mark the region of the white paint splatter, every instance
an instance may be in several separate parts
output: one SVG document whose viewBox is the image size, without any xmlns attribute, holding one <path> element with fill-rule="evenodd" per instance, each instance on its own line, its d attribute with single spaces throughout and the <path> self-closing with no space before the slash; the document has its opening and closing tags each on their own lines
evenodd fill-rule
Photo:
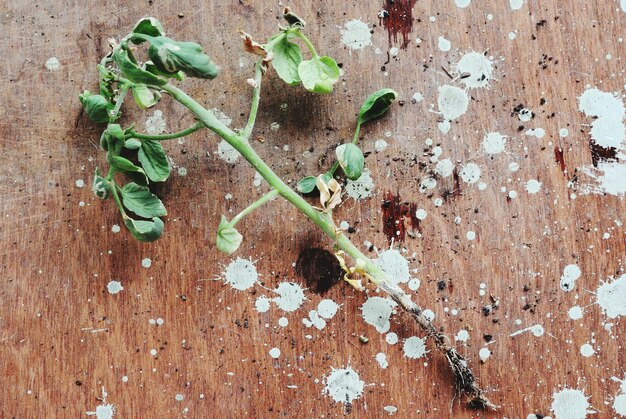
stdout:
<svg viewBox="0 0 626 419">
<path fill-rule="evenodd" d="M 390 345 L 395 345 L 399 340 L 398 335 L 394 332 L 389 332 L 385 337 L 385 341 Z"/>
<path fill-rule="evenodd" d="M 551 408 L 555 415 L 555 419 L 584 419 L 588 413 L 593 413 L 593 411 L 588 410 L 590 406 L 587 399 L 588 399 L 581 390 L 565 388 L 564 389 L 553 394 L 553 400 Z"/>
<path fill-rule="evenodd" d="M 121 227 L 117 224 L 115 224 L 111 227 L 111 231 L 114 233 L 119 233 L 121 231 Z"/>
<path fill-rule="evenodd" d="M 559 131 L 559 136 L 563 138 L 567 137 L 569 134 L 569 130 L 566 128 L 561 128 Z"/>
<path fill-rule="evenodd" d="M 626 316 L 626 273 L 619 278 L 615 280 L 610 279 L 606 282 L 599 286 L 596 292 L 597 303 L 601 308 L 603 313 L 613 320 L 619 316 Z"/>
<path fill-rule="evenodd" d="M 620 390 L 621 394 L 618 394 L 615 398 L 613 402 L 613 408 L 617 414 L 622 415 L 620 416 L 626 417 L 626 378 L 621 380 L 616 377 L 611 377 L 612 380 L 620 383 Z"/>
<path fill-rule="evenodd" d="M 488 348 L 484 347 L 479 350 L 479 357 L 482 363 L 485 363 L 490 356 L 491 356 L 491 352 Z"/>
<path fill-rule="evenodd" d="M 374 148 L 377 153 L 382 152 L 390 145 L 383 139 L 377 139 L 374 144 Z"/>
<path fill-rule="evenodd" d="M 626 182 L 623 180 L 626 179 L 626 164 L 618 162 L 606 162 L 602 161 L 598 163 L 597 168 L 592 166 L 583 166 L 580 171 L 591 178 L 596 183 L 592 184 L 581 185 L 578 191 L 582 194 L 587 194 L 591 193 L 603 195 L 608 194 L 618 196 L 622 196 L 626 195 Z"/>
<path fill-rule="evenodd" d="M 236 162 L 240 156 L 240 153 L 232 146 L 225 140 L 221 140 L 218 144 L 217 151 L 218 156 L 223 160 L 231 164 Z"/>
<path fill-rule="evenodd" d="M 117 281 L 113 280 L 108 283 L 107 288 L 108 292 L 111 294 L 116 294 L 120 292 L 124 289 L 120 281 Z"/>
<path fill-rule="evenodd" d="M 389 249 L 382 252 L 374 262 L 379 267 L 386 273 L 393 284 L 406 283 L 411 279 L 408 262 L 397 249 Z"/>
<path fill-rule="evenodd" d="M 467 88 L 480 88 L 487 87 L 493 75 L 493 62 L 483 54 L 473 51 L 471 51 L 463 55 L 463 56 L 456 65 L 455 72 L 458 76 L 463 75 L 469 75 L 460 79 L 461 82 L 464 83 Z"/>
<path fill-rule="evenodd" d="M 289 282 L 281 282 L 274 292 L 279 295 L 273 299 L 273 300 L 281 310 L 288 312 L 293 312 L 299 308 L 305 300 L 303 289 L 298 284 Z"/>
<path fill-rule="evenodd" d="M 362 49 L 366 46 L 372 45 L 371 39 L 372 35 L 370 29 L 367 24 L 358 19 L 354 19 L 344 24 L 345 29 L 341 29 L 341 42 L 351 50 L 358 50 Z"/>
<path fill-rule="evenodd" d="M 459 331 L 455 337 L 455 341 L 460 342 L 466 343 L 468 341 L 469 337 L 469 333 L 467 330 L 461 329 L 463 330 L 459 330 Z"/>
<path fill-rule="evenodd" d="M 264 313 L 270 310 L 270 299 L 264 296 L 260 296 L 255 302 L 255 309 L 260 313 Z"/>
<path fill-rule="evenodd" d="M 280 357 L 281 353 L 280 349 L 275 347 L 271 349 L 270 348 L 269 355 L 274 359 L 276 359 Z"/>
<path fill-rule="evenodd" d="M 595 117 L 591 124 L 591 129 L 590 134 L 595 143 L 604 148 L 614 148 L 619 149 L 626 140 L 626 127 L 624 123 L 626 112 L 625 107 L 618 93 L 611 93 L 603 92 L 595 88 L 585 90 L 585 92 L 579 97 L 579 110 L 589 117 Z"/>
<path fill-rule="evenodd" d="M 473 163 L 469 163 L 463 166 L 459 174 L 462 180 L 468 184 L 472 184 L 476 182 L 480 179 L 481 173 L 481 169 L 477 164 Z"/>
<path fill-rule="evenodd" d="M 374 184 L 369 169 L 365 168 L 362 173 L 360 177 L 356 180 L 348 180 L 345 188 L 348 195 L 349 196 L 356 200 L 359 200 L 367 198 L 371 195 L 374 188 Z"/>
<path fill-rule="evenodd" d="M 455 2 L 456 6 L 460 8 L 464 8 L 468 7 L 471 3 L 471 0 L 455 0 Z"/>
<path fill-rule="evenodd" d="M 412 99 L 412 103 L 418 103 L 422 101 L 423 100 L 423 96 L 422 93 L 418 92 L 417 92 L 413 94 Z"/>
<path fill-rule="evenodd" d="M 522 108 L 518 113 L 518 117 L 520 121 L 525 122 L 527 122 L 531 120 L 533 116 L 533 112 L 530 109 L 526 108 Z"/>
<path fill-rule="evenodd" d="M 438 47 L 441 51 L 446 52 L 450 50 L 451 48 L 451 42 L 447 39 L 442 36 L 439 36 L 438 39 Z"/>
<path fill-rule="evenodd" d="M 310 328 L 310 327 L 314 326 L 319 330 L 321 330 L 325 328 L 327 323 L 324 319 L 320 317 L 317 311 L 318 310 L 313 310 L 309 311 L 309 319 L 305 318 L 303 319 L 303 323 L 306 327 Z"/>
<path fill-rule="evenodd" d="M 336 314 L 340 306 L 331 299 L 323 299 L 318 305 L 317 311 L 322 318 L 328 319 L 332 319 Z"/>
<path fill-rule="evenodd" d="M 376 297 L 371 297 L 361 306 L 362 316 L 365 322 L 375 327 L 378 332 L 382 334 L 388 331 L 390 327 L 390 318 L 394 308 L 397 304 L 393 301 L 389 299 L 375 296 Z"/>
<path fill-rule="evenodd" d="M 582 318 L 583 316 L 583 309 L 579 306 L 572 306 L 568 311 L 568 315 L 571 320 L 578 320 Z"/>
<path fill-rule="evenodd" d="M 583 357 L 590 357 L 594 355 L 595 354 L 595 350 L 594 349 L 589 343 L 584 343 L 580 348 L 580 352 Z"/>
<path fill-rule="evenodd" d="M 398 410 L 398 408 L 394 406 L 390 405 L 388 406 L 386 406 L 382 409 L 384 410 L 391 415 L 395 414 Z"/>
<path fill-rule="evenodd" d="M 425 340 L 426 339 L 414 336 L 408 338 L 404 343 L 403 349 L 404 355 L 408 358 L 412 359 L 416 359 L 426 355 L 427 352 L 426 347 Z"/>
<path fill-rule="evenodd" d="M 177 170 L 177 174 L 182 177 L 183 177 L 187 176 L 188 172 L 186 168 L 184 167 L 179 167 Z"/>
<path fill-rule="evenodd" d="M 141 263 L 142 267 L 146 268 L 146 269 L 151 267 L 152 263 L 152 260 L 149 258 L 144 258 Z"/>
<path fill-rule="evenodd" d="M 467 93 L 463 90 L 457 87 L 448 85 L 443 85 L 438 88 L 438 103 L 439 111 L 445 120 L 450 121 L 458 118 L 468 110 L 469 100 Z"/>
<path fill-rule="evenodd" d="M 507 142 L 506 136 L 496 132 L 491 132 L 486 134 L 483 140 L 482 145 L 483 149 L 485 150 L 486 154 L 491 155 L 499 154 L 505 150 L 506 140 Z"/>
<path fill-rule="evenodd" d="M 229 126 L 232 122 L 232 118 L 231 118 L 227 115 L 217 108 L 214 108 L 209 110 L 214 116 L 218 121 L 227 126 Z"/>
<path fill-rule="evenodd" d="M 516 11 L 516 10 L 520 10 L 525 2 L 525 0 L 509 0 L 509 3 L 511 10 Z"/>
<path fill-rule="evenodd" d="M 230 262 L 226 269 L 221 275 L 224 281 L 224 283 L 229 285 L 234 289 L 242 291 L 253 287 L 258 280 L 258 275 L 257 270 L 253 262 L 250 260 L 237 257 L 236 259 Z"/>
<path fill-rule="evenodd" d="M 450 159 L 445 159 L 438 162 L 435 168 L 435 172 L 441 176 L 442 177 L 448 177 L 452 175 L 453 174 L 454 166 Z"/>
<path fill-rule="evenodd" d="M 534 129 L 530 129 L 525 132 L 525 134 L 529 136 L 533 136 L 539 139 L 543 138 L 545 135 L 545 130 L 542 128 L 536 128 Z"/>
<path fill-rule="evenodd" d="M 525 187 L 526 191 L 530 194 L 534 194 L 538 193 L 541 189 L 542 185 L 542 183 L 535 179 L 531 179 L 526 182 Z"/>
<path fill-rule="evenodd" d="M 106 399 L 108 395 L 103 385 L 102 387 L 102 404 L 96 407 L 95 411 L 86 412 L 86 415 L 91 416 L 96 416 L 96 419 L 112 419 L 116 411 L 115 405 L 106 403 Z"/>
<path fill-rule="evenodd" d="M 75 186 L 78 188 L 83 188 L 85 184 L 84 180 L 82 179 L 77 179 L 75 182 Z"/>
<path fill-rule="evenodd" d="M 386 354 L 385 354 L 381 352 L 376 354 L 375 358 L 378 363 L 380 367 L 380 368 L 385 369 L 388 367 L 388 363 L 387 359 Z"/>
<path fill-rule="evenodd" d="M 511 31 L 510 33 L 509 31 L 508 38 L 510 40 L 515 40 L 517 36 L 517 34 L 515 32 Z"/>
<path fill-rule="evenodd" d="M 166 123 L 163 117 L 163 113 L 159 110 L 155 110 L 152 116 L 150 116 L 146 119 L 145 126 L 146 133 L 153 135 L 163 133 L 166 129 Z"/>
<path fill-rule="evenodd" d="M 542 325 L 538 324 L 522 329 L 515 332 L 508 336 L 513 337 L 523 333 L 529 331 L 536 337 L 540 337 L 544 335 L 545 331 L 545 330 Z M 521 324 L 520 320 L 519 323 L 515 322 L 518 324 Z"/>
<path fill-rule="evenodd" d="M 336 402 L 344 403 L 346 404 L 351 403 L 362 395 L 365 385 L 364 381 L 360 380 L 358 373 L 352 369 L 352 367 L 348 365 L 347 367 L 338 369 L 332 368 L 332 372 L 325 380 L 325 387 L 323 393 L 327 394 Z"/>
<path fill-rule="evenodd" d="M 289 324 L 289 320 L 287 318 L 283 317 L 280 317 L 278 321 L 279 326 L 285 328 L 283 327 L 287 327 Z"/>
<path fill-rule="evenodd" d="M 425 209 L 421 208 L 416 210 L 416 214 L 415 215 L 418 220 L 423 221 L 427 216 L 427 212 Z"/>
<path fill-rule="evenodd" d="M 54 57 L 50 57 L 46 62 L 45 65 L 48 70 L 55 71 L 59 70 L 61 66 L 60 62 L 59 62 L 58 58 Z"/>
<path fill-rule="evenodd" d="M 575 287 L 575 282 L 579 279 L 581 275 L 581 271 L 579 267 L 574 264 L 570 264 L 563 269 L 563 273 L 560 280 L 560 288 L 564 291 L 568 292 L 572 291 Z"/>
</svg>

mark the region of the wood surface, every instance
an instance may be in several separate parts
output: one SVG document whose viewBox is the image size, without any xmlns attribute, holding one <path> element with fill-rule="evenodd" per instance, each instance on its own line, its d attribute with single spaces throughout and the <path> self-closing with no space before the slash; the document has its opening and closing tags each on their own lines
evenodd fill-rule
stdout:
<svg viewBox="0 0 626 419">
<path fill-rule="evenodd" d="M 360 247 L 366 239 L 382 250 L 390 245 L 383 231 L 382 207 L 387 193 L 428 212 L 420 231 L 400 244 L 422 284 L 413 297 L 436 314 L 436 323 L 452 339 L 461 328 L 471 332 L 467 345 L 457 344 L 500 409 L 495 414 L 469 410 L 453 392 L 451 375 L 442 357 L 432 350 L 424 360 L 403 357 L 401 340 L 421 333 L 405 314 L 393 315 L 391 329 L 402 339 L 394 346 L 362 320 L 360 307 L 368 296 L 340 283 L 323 296 L 306 290 L 307 302 L 295 313 L 255 311 L 255 298 L 268 291 L 258 284 L 252 292 L 238 292 L 216 279 L 232 259 L 218 253 L 213 240 L 220 214 L 235 214 L 267 188 L 253 186 L 254 171 L 242 160 L 228 165 L 215 154 L 218 137 L 204 131 L 165 146 L 177 166 L 187 168 L 187 176 L 176 174 L 157 191 L 168 207 L 164 237 L 152 244 L 137 243 L 125 230 L 113 234 L 111 227 L 122 222 L 113 204 L 94 197 L 88 187 L 95 167 L 107 165 L 98 144 L 101 128 L 87 119 L 76 96 L 97 86 L 96 64 L 107 51 L 107 38 L 125 36 L 137 19 L 148 14 L 160 19 L 171 37 L 199 41 L 222 69 L 216 81 L 185 80 L 184 90 L 210 108 L 217 107 L 232 118 L 234 127 L 246 124 L 253 58 L 242 52 L 239 27 L 263 40 L 277 29 L 282 5 L 271 1 L 6 1 L 0 3 L 1 51 L 0 139 L 3 151 L 0 184 L 0 416 L 22 418 L 81 417 L 97 409 L 104 386 L 118 417 L 379 417 L 388 415 L 384 406 L 397 406 L 396 417 L 525 417 L 531 413 L 551 415 L 552 393 L 566 387 L 584 390 L 597 417 L 613 417 L 612 402 L 620 387 L 611 377 L 624 378 L 626 323 L 618 318 L 609 334 L 593 293 L 601 282 L 624 272 L 626 205 L 622 196 L 581 195 L 572 200 L 569 184 L 577 168 L 592 163 L 589 133 L 591 118 L 578 111 L 577 99 L 588 85 L 624 94 L 626 48 L 617 39 L 626 36 L 626 15 L 617 1 L 530 0 L 514 12 L 506 1 L 474 0 L 468 8 L 457 8 L 454 1 L 346 2 L 301 1 L 291 6 L 307 21 L 307 31 L 320 52 L 336 57 L 344 73 L 333 94 L 321 97 L 284 85 L 273 72 L 266 78 L 255 135 L 265 139 L 254 147 L 292 186 L 300 177 L 321 171 L 317 161 L 352 136 L 357 108 L 370 92 L 381 87 L 395 88 L 404 104 L 394 106 L 390 115 L 361 131 L 375 187 L 372 197 L 358 202 L 348 197 L 335 216 L 357 227 L 350 236 Z M 276 202 L 240 224 L 246 239 L 236 255 L 254 260 L 264 286 L 271 289 L 284 279 L 306 284 L 293 267 L 301 250 L 332 244 L 287 202 Z M 437 87 L 446 84 L 461 85 L 445 75 L 464 53 L 473 50 L 494 56 L 495 69 L 490 88 L 470 90 L 470 107 L 445 136 L 437 129 Z M 486 189 L 444 178 L 428 194 L 418 192 L 419 184 L 431 171 L 429 137 L 451 161 L 479 163 Z M 368 386 L 349 409 L 323 394 L 323 376 L 350 363 Z M 373 46 L 351 52 L 340 42 L 341 28 L 354 18 L 370 24 Z M 302 321 L 323 297 L 342 304 L 340 312 L 321 331 L 304 327 Z M 188 126 L 194 118 L 166 97 L 159 106 L 171 131 Z M 490 159 L 479 150 L 484 134 L 493 130 L 508 136 L 507 151 Z M 412 16 L 389 32 L 377 13 L 389 7 L 404 7 Z M 583 271 L 575 291 L 567 294 L 558 287 L 564 266 L 574 263 Z M 142 127 L 153 111 L 128 110 L 123 121 Z M 492 335 L 491 356 L 483 365 L 477 356 L 485 335 Z M 513 110 L 520 103 L 536 113 L 532 121 L 522 124 Z M 566 310 L 575 305 L 586 307 L 583 320 L 570 321 Z M 544 325 L 545 335 L 510 334 L 536 324 Z M 532 178 L 544 185 L 538 195 L 527 194 L 523 185 Z M 125 290 L 114 296 L 107 292 L 108 282 L 120 279 Z M 500 306 L 487 317 L 482 313 L 492 294 Z M 595 356 L 581 357 L 580 345 L 593 341 Z M 444 53 L 437 48 L 439 35 L 451 40 L 452 49 Z M 390 367 L 381 370 L 374 357 L 386 352 Z M 544 127 L 544 138 L 525 136 L 526 129 Z M 61 66 L 56 72 L 45 68 L 49 57 L 57 57 Z M 384 138 L 390 146 L 375 154 L 374 140 Z M 275 346 L 283 352 L 277 360 L 267 354 Z M 397 57 L 387 60 L 390 47 L 400 47 Z M 423 102 L 410 103 L 415 92 L 423 93 Z M 283 316 L 290 320 L 286 329 L 276 323 Z M 501 187 L 519 192 L 510 200 Z M 437 208 L 432 200 L 446 195 L 443 205 Z M 559 128 L 568 128 L 570 136 L 559 138 Z M 519 162 L 519 172 L 509 171 L 510 162 Z M 563 171 L 554 150 L 562 149 Z M 469 230 L 477 232 L 475 241 L 465 239 Z M 141 267 L 144 257 L 153 260 L 150 268 Z M 487 285 L 485 297 L 478 294 L 481 282 Z M 149 324 L 160 316 L 164 325 Z M 77 189 L 78 178 L 88 185 Z"/>
</svg>

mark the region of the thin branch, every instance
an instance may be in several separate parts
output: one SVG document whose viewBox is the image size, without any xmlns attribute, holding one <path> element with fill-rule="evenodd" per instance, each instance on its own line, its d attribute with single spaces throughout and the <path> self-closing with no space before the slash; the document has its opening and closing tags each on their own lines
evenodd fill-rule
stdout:
<svg viewBox="0 0 626 419">
<path fill-rule="evenodd" d="M 254 126 L 258 110 L 259 103 L 260 99 L 261 83 L 262 79 L 262 72 L 261 61 L 256 63 L 255 72 L 252 101 L 248 122 L 241 135 L 247 140 L 249 140 L 251 134 Z"/>
<path fill-rule="evenodd" d="M 135 138 L 139 139 L 148 140 L 160 141 L 173 139 L 180 138 L 193 133 L 205 127 L 205 125 L 201 122 L 199 122 L 194 125 L 188 128 L 174 133 L 153 135 L 131 131 L 127 134 L 127 138 Z"/>
</svg>

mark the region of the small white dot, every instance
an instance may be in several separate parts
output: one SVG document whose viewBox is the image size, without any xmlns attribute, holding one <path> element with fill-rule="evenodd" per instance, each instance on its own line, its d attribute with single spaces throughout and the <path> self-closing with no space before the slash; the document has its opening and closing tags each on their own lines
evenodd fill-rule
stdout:
<svg viewBox="0 0 626 419">
<path fill-rule="evenodd" d="M 148 268 L 151 267 L 152 262 L 150 258 L 144 258 L 141 263 L 144 268 Z"/>
<path fill-rule="evenodd" d="M 467 240 L 473 241 L 476 237 L 476 233 L 475 232 L 470 230 L 470 231 L 467 232 L 466 235 Z"/>
<path fill-rule="evenodd" d="M 151 349 L 150 351 L 150 355 L 155 356 L 157 355 L 157 350 L 155 349 Z"/>
<path fill-rule="evenodd" d="M 272 358 L 276 359 L 280 357 L 281 353 L 280 349 L 276 348 L 272 348 L 269 352 L 269 354 Z"/>
</svg>

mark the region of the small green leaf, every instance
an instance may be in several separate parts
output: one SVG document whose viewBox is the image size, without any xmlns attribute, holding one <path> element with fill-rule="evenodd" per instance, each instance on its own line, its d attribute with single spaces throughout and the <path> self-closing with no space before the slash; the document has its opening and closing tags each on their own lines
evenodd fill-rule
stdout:
<svg viewBox="0 0 626 419">
<path fill-rule="evenodd" d="M 109 195 L 111 191 L 111 187 L 108 181 L 101 176 L 98 168 L 95 169 L 94 178 L 92 184 L 92 192 L 98 197 L 102 199 L 106 199 Z"/>
<path fill-rule="evenodd" d="M 99 74 L 99 87 L 100 95 L 104 96 L 107 100 L 112 101 L 114 95 L 112 85 L 115 81 L 115 75 L 104 67 L 104 66 L 98 63 L 97 67 Z"/>
<path fill-rule="evenodd" d="M 185 75 L 182 71 L 178 71 L 177 73 L 172 74 L 160 71 L 151 61 L 146 61 L 145 64 L 145 70 L 155 75 L 168 77 L 176 79 L 180 81 L 184 80 Z"/>
<path fill-rule="evenodd" d="M 359 147 L 351 143 L 339 145 L 336 149 L 336 155 L 340 165 L 347 177 L 351 180 L 356 180 L 361 176 L 364 166 L 364 157 Z"/>
<path fill-rule="evenodd" d="M 322 94 L 331 93 L 333 89 L 333 85 L 337 82 L 340 75 L 340 70 L 335 61 L 331 58 L 326 56 L 322 57 L 315 56 L 310 60 L 302 61 L 298 67 L 298 73 L 305 88 L 309 91 Z"/>
<path fill-rule="evenodd" d="M 272 55 L 272 65 L 280 78 L 288 84 L 295 85 L 302 83 L 298 71 L 298 67 L 302 61 L 302 53 L 300 47 L 296 44 L 289 41 L 286 33 L 282 33 L 270 39 L 266 48 L 268 52 Z"/>
<path fill-rule="evenodd" d="M 135 220 L 125 215 L 124 216 L 124 223 L 135 239 L 144 242 L 151 242 L 157 240 L 163 232 L 164 224 L 161 219 L 156 217 L 151 220 L 153 221 L 139 220 Z"/>
<path fill-rule="evenodd" d="M 139 149 L 141 146 L 141 141 L 135 138 L 131 138 L 127 140 L 126 139 L 124 146 L 126 149 L 133 150 Z"/>
<path fill-rule="evenodd" d="M 167 215 L 166 209 L 161 200 L 146 187 L 131 182 L 125 185 L 120 191 L 123 203 L 126 208 L 141 217 L 147 218 L 158 217 Z"/>
<path fill-rule="evenodd" d="M 105 123 L 109 121 L 109 111 L 114 107 L 104 96 L 97 94 L 92 94 L 86 89 L 79 97 L 80 101 L 84 108 L 85 112 L 91 120 L 97 123 Z"/>
<path fill-rule="evenodd" d="M 230 226 L 230 224 L 226 218 L 222 216 L 220 223 L 218 227 L 217 238 L 216 243 L 219 250 L 229 255 L 235 252 L 241 244 L 243 237 L 235 228 Z"/>
<path fill-rule="evenodd" d="M 145 109 L 149 108 L 157 104 L 161 97 L 161 94 L 148 88 L 145 84 L 137 84 L 133 86 L 132 91 L 134 98 L 136 102 L 140 108 Z"/>
<path fill-rule="evenodd" d="M 316 177 L 312 176 L 308 176 L 303 178 L 298 182 L 297 187 L 298 191 L 303 194 L 307 194 L 313 192 L 316 188 Z"/>
<path fill-rule="evenodd" d="M 123 75 L 133 83 L 141 83 L 149 85 L 161 86 L 166 84 L 167 80 L 149 72 L 141 68 L 132 57 L 132 55 L 125 48 L 118 48 L 114 54 L 113 58 Z"/>
<path fill-rule="evenodd" d="M 143 140 L 141 143 L 141 147 L 138 152 L 137 157 L 149 179 L 154 182 L 162 182 L 168 179 L 171 172 L 171 168 L 163 148 L 159 141 L 151 140 Z"/>
<path fill-rule="evenodd" d="M 218 75 L 219 69 L 211 60 L 208 55 L 204 54 L 200 45 L 193 42 L 177 42 L 169 38 L 162 36 L 149 38 L 151 45 L 148 51 L 149 58 L 159 71 L 169 74 L 174 74 L 181 71 L 191 77 L 209 79 L 213 79 Z"/>
<path fill-rule="evenodd" d="M 137 183 L 144 185 L 147 185 L 147 180 L 146 175 L 143 169 L 135 165 L 129 160 L 121 156 L 115 155 L 108 153 L 107 158 L 108 162 L 118 171 L 126 174 Z"/>
<path fill-rule="evenodd" d="M 160 22 L 156 18 L 150 17 L 146 17 L 139 20 L 135 25 L 132 31 L 132 33 L 148 35 L 153 37 L 165 35 L 165 32 Z M 133 39 L 133 42 L 138 43 L 143 41 L 138 39 Z"/>
<path fill-rule="evenodd" d="M 384 115 L 389 109 L 392 103 L 397 97 L 398 93 L 391 89 L 387 88 L 384 88 L 371 94 L 364 102 L 360 109 L 358 117 L 358 123 L 362 124 L 378 118 Z"/>
</svg>

